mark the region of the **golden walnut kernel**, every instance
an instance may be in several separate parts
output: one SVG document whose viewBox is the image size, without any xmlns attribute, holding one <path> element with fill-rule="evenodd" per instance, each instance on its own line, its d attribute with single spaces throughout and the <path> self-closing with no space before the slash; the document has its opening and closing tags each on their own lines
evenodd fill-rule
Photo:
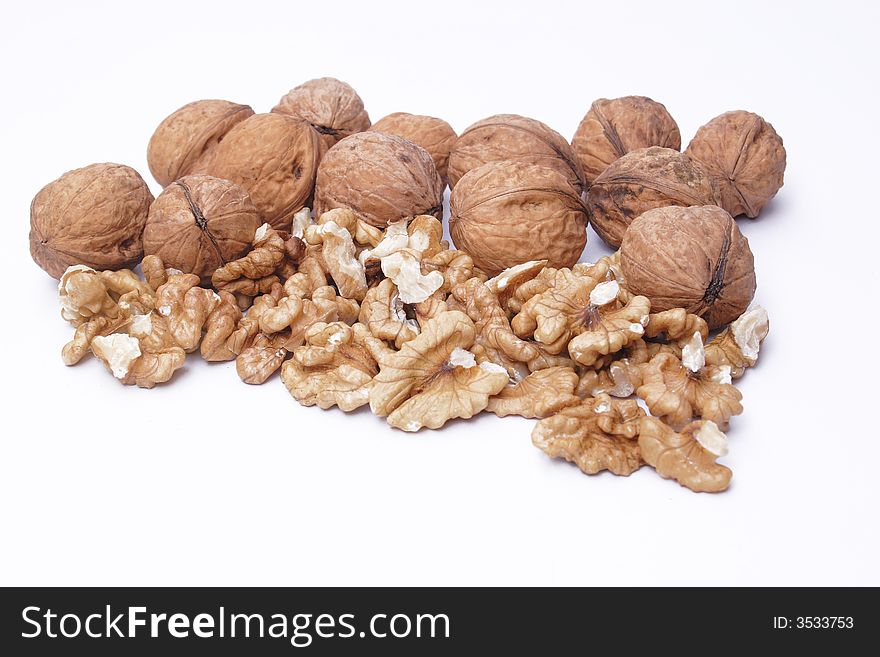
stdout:
<svg viewBox="0 0 880 657">
<path fill-rule="evenodd" d="M 654 312 L 680 308 L 703 318 L 711 329 L 725 325 L 743 313 L 749 305 L 755 293 L 756 285 L 753 256 L 747 240 L 729 214 L 717 206 L 688 207 L 673 207 L 660 208 L 647 212 L 634 221 L 625 235 L 621 249 L 621 262 L 627 288 L 631 293 L 644 295 L 650 298 Z"/>
<path fill-rule="evenodd" d="M 155 179 L 164 187 L 176 180 L 193 172 L 197 161 L 219 142 L 233 126 L 254 114 L 253 109 L 248 106 L 222 100 L 199 100 L 183 106 L 164 119 L 151 137 L 147 151 L 148 166 Z"/>
<path fill-rule="evenodd" d="M 761 345 L 769 331 L 769 320 L 766 310 L 760 306 L 755 306 L 736 319 L 732 323 L 705 346 L 705 357 L 707 365 L 726 366 L 731 367 L 731 377 L 735 379 L 741 377 L 746 369 L 754 365 L 757 361 Z"/>
<path fill-rule="evenodd" d="M 687 156 L 669 148 L 651 147 L 630 152 L 617 160 L 598 176 L 589 190 L 587 197 L 591 225 L 605 242 L 615 247 L 619 247 L 628 226 L 635 218 L 651 209 L 668 206 L 700 206 L 713 204 L 718 205 L 720 200 L 716 183 L 704 167 Z"/>
<path fill-rule="evenodd" d="M 251 297 L 268 292 L 273 284 L 281 280 L 276 273 L 281 267 L 288 255 L 284 235 L 266 224 L 262 224 L 255 232 L 253 240 L 253 249 L 239 259 L 227 263 L 212 273 L 212 286 L 218 290 Z"/>
<path fill-rule="evenodd" d="M 541 165 L 556 171 L 580 194 L 584 189 L 584 178 L 580 165 L 570 145 L 562 136 L 540 121 L 514 114 L 502 114 L 486 118 L 468 127 L 456 141 L 449 158 L 448 174 L 450 186 L 454 188 L 465 174 L 489 162 L 508 161 Z"/>
<path fill-rule="evenodd" d="M 755 113 L 743 111 L 732 111 L 718 116 L 699 129 L 686 150 L 686 154 L 703 165 L 716 179 L 720 191 L 721 206 L 733 216 L 745 215 L 753 219 L 783 185 L 786 155 L 782 140 L 771 125 Z"/>
<path fill-rule="evenodd" d="M 587 212 L 579 194 L 559 172 L 540 165 L 506 161 L 489 163 L 469 171 L 457 184 L 451 195 L 450 234 L 456 246 L 471 255 L 475 265 L 493 277 L 505 269 L 531 260 L 547 260 L 551 267 L 568 267 L 577 262 L 586 243 Z"/>
<path fill-rule="evenodd" d="M 327 152 L 318 170 L 315 192 L 315 209 L 318 216 L 333 208 L 349 208 L 370 225 L 382 228 L 391 223 L 426 213 L 441 220 L 443 184 L 430 154 L 422 148 L 403 138 L 376 132 L 362 132 L 343 139 Z"/>
<path fill-rule="evenodd" d="M 608 470 L 617 475 L 627 476 L 640 468 L 642 463 L 638 441 L 640 421 L 645 415 L 635 400 L 613 400 L 606 395 L 601 395 L 564 408 L 556 414 L 539 421 L 532 432 L 532 443 L 553 458 L 562 458 L 575 464 L 586 474 L 595 474 L 603 470 Z"/>
<path fill-rule="evenodd" d="M 202 175 L 185 177 L 173 183 L 162 192 L 151 207 L 144 232 L 144 250 L 149 255 L 158 255 L 169 266 L 187 273 L 195 274 L 204 283 L 208 283 L 216 270 L 228 262 L 240 257 L 250 248 L 251 242 L 260 223 L 259 215 L 244 188 L 229 181 Z"/>
<path fill-rule="evenodd" d="M 143 255 L 142 234 L 153 197 L 145 182 L 134 169 L 123 165 L 108 163 L 91 165 L 70 171 L 41 189 L 33 199 L 30 209 L 30 252 L 35 262 L 54 278 L 59 278 L 70 265 L 83 264 L 96 269 L 115 269 L 136 263 Z"/>
<path fill-rule="evenodd" d="M 377 285 L 369 289 L 360 307 L 359 321 L 366 326 L 372 335 L 379 339 L 393 342 L 398 349 L 406 342 L 416 337 L 420 331 L 418 322 L 413 318 L 408 317 L 406 307 L 400 298 L 397 288 L 391 279 L 386 278 Z"/>
<path fill-rule="evenodd" d="M 328 148 L 349 135 L 366 130 L 370 127 L 370 120 L 360 97 L 350 85 L 335 78 L 325 77 L 307 81 L 288 92 L 271 111 L 271 112 L 289 115 L 306 122 L 318 133 Z"/>
<path fill-rule="evenodd" d="M 715 462 L 718 458 L 728 453 L 727 438 L 712 421 L 695 421 L 684 427 L 680 432 L 676 432 L 658 419 L 651 417 L 643 417 L 640 422 L 638 443 L 643 460 L 653 467 L 663 478 L 671 478 L 695 492 L 721 492 L 729 486 L 732 473 L 730 469 Z"/>
<path fill-rule="evenodd" d="M 591 184 L 610 164 L 631 151 L 654 146 L 668 148 L 678 151 L 681 147 L 681 137 L 677 124 L 662 104 L 643 96 L 627 96 L 614 99 L 601 99 L 594 101 L 579 125 L 572 140 L 572 147 L 582 167 L 587 184 Z"/>
<path fill-rule="evenodd" d="M 140 341 L 136 337 L 123 333 L 114 333 L 109 335 L 95 337 L 91 344 L 92 352 L 120 382 L 126 385 L 136 385 L 143 388 L 151 388 L 158 383 L 167 382 L 176 370 L 183 365 L 186 355 L 183 349 L 169 345 L 167 349 L 159 351 L 142 351 Z"/>
<path fill-rule="evenodd" d="M 462 312 L 450 311 L 441 314 L 425 323 L 419 336 L 405 343 L 399 351 L 386 353 L 379 360 L 380 372 L 375 378 L 369 394 L 371 410 L 377 415 L 386 417 L 390 425 L 406 431 L 417 431 L 424 427 L 437 429 L 453 418 L 469 418 L 486 408 L 489 398 L 502 390 L 508 381 L 508 375 L 502 367 L 489 363 L 477 364 L 475 356 L 467 350 L 473 345 L 476 334 L 473 322 Z"/>
<path fill-rule="evenodd" d="M 498 394 L 490 399 L 486 410 L 500 417 L 511 415 L 517 415 L 528 418 L 542 418 L 557 412 L 564 407 L 579 403 L 580 399 L 573 394 L 578 382 L 578 375 L 568 367 L 550 367 L 530 374 L 519 382 L 509 384 Z"/>
<path fill-rule="evenodd" d="M 196 173 L 201 173 L 232 181 L 244 187 L 264 220 L 277 229 L 290 231 L 293 215 L 309 204 L 313 193 L 318 164 L 326 148 L 319 136 L 307 123 L 282 114 L 255 114 L 231 128 L 222 141 L 209 151 L 196 167 Z"/>
<path fill-rule="evenodd" d="M 402 137 L 423 148 L 430 154 L 442 179 L 446 184 L 449 155 L 456 141 L 457 136 L 452 127 L 444 120 L 429 116 L 415 115 L 404 112 L 395 112 L 384 117 L 372 125 L 369 130 Z"/>
</svg>

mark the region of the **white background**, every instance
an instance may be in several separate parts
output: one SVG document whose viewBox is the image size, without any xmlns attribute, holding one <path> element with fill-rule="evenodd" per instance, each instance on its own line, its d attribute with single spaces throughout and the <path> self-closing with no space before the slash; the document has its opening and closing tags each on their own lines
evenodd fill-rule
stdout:
<svg viewBox="0 0 880 657">
<path fill-rule="evenodd" d="M 384 4 L 376 2 L 269 3 L 212 1 L 208 3 L 15 3 L 4 10 L 0 167 L 3 257 L 2 388 L 3 430 L 0 473 L 0 584 L 214 585 L 447 584 L 880 584 L 877 381 L 877 116 L 877 4 L 760 2 L 696 3 L 462 2 Z M 159 191 L 146 166 L 145 149 L 153 129 L 167 114 L 192 99 L 226 98 L 266 112 L 290 87 L 323 74 L 346 80 L 359 91 L 373 120 L 398 110 L 442 116 L 459 131 L 490 113 L 511 112 L 539 118 L 570 138 L 593 99 L 640 93 L 664 102 L 679 124 L 686 144 L 700 124 L 728 109 L 750 109 L 770 120 L 785 140 L 789 160 L 785 187 L 757 221 L 739 221 L 755 253 L 759 286 L 756 299 L 770 312 L 772 328 L 758 366 L 740 381 L 746 412 L 732 422 L 728 463 L 735 473 L 731 490 L 718 496 L 694 494 L 645 468 L 628 478 L 582 475 L 574 466 L 550 460 L 529 442 L 533 421 L 487 415 L 414 436 L 391 430 L 364 410 L 351 415 L 298 406 L 277 378 L 255 388 L 239 382 L 233 364 L 208 365 L 193 356 L 171 384 L 148 390 L 120 386 L 95 360 L 66 369 L 59 352 L 73 331 L 59 316 L 54 282 L 30 261 L 27 243 L 29 201 L 40 187 L 71 168 L 105 160 L 131 164 Z M 592 232 L 584 260 L 608 252 Z"/>
</svg>

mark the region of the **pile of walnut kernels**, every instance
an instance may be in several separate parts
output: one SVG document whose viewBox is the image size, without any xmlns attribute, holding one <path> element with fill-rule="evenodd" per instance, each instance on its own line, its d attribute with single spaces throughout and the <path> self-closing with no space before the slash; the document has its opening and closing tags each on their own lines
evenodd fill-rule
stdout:
<svg viewBox="0 0 880 657">
<path fill-rule="evenodd" d="M 178 110 L 159 126 L 147 151 L 150 169 L 165 189 L 155 200 L 136 172 L 119 164 L 94 165 L 69 172 L 39 192 L 31 207 L 31 251 L 37 264 L 58 278 L 62 315 L 76 330 L 61 354 L 69 366 L 92 354 L 121 382 L 147 388 L 170 381 L 191 352 L 209 361 L 233 361 L 243 382 L 260 385 L 276 374 L 300 404 L 350 411 L 365 405 L 395 428 L 414 432 L 485 412 L 539 419 L 531 439 L 544 453 L 575 463 L 583 472 L 628 475 L 645 464 L 696 492 L 726 490 L 733 473 L 715 460 L 727 454 L 726 425 L 744 409 L 733 381 L 754 365 L 770 324 L 763 308 L 749 307 L 755 292 L 754 259 L 732 216 L 755 216 L 781 186 L 786 154 L 772 126 L 750 112 L 727 112 L 703 127 L 683 154 L 677 126 L 661 104 L 639 97 L 595 101 L 570 144 L 543 123 L 505 114 L 480 121 L 458 137 L 441 119 L 397 113 L 371 126 L 359 96 L 346 84 L 325 77 L 296 87 L 267 115 L 224 101 L 197 101 Z M 616 252 L 594 263 L 579 263 L 589 221 Z M 442 194 L 447 181 L 452 187 L 450 230 L 456 249 L 443 239 Z"/>
</svg>

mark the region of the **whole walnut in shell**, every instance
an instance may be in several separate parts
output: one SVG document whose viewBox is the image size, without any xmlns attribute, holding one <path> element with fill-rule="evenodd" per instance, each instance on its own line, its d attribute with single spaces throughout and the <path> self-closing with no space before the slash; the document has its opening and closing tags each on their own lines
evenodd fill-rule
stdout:
<svg viewBox="0 0 880 657">
<path fill-rule="evenodd" d="M 318 164 L 326 148 L 319 136 L 307 123 L 281 114 L 256 114 L 235 125 L 220 143 L 210 150 L 198 165 L 196 172 L 232 181 L 243 186 L 262 216 L 273 228 L 289 231 L 295 213 L 309 204 L 313 193 Z"/>
<path fill-rule="evenodd" d="M 489 162 L 509 160 L 546 166 L 559 172 L 579 194 L 585 189 L 583 172 L 571 146 L 561 135 L 543 123 L 534 119 L 512 114 L 500 114 L 482 120 L 468 127 L 456 141 L 449 158 L 448 177 L 450 186 L 455 187 L 460 179 L 469 171 Z"/>
<path fill-rule="evenodd" d="M 786 162 L 786 154 L 781 137 L 777 134 L 772 125 L 756 114 L 745 111 L 733 111 L 722 114 L 700 128 L 685 151 L 690 157 L 700 162 L 715 178 L 719 188 L 722 207 L 734 216 L 745 215 L 753 219 L 783 185 Z"/>
<path fill-rule="evenodd" d="M 244 188 L 230 181 L 202 175 L 183 177 L 168 186 L 156 199 L 151 207 L 144 232 L 144 249 L 146 254 L 159 256 L 167 266 L 199 276 L 203 283 L 208 283 L 214 271 L 228 262 L 238 258 L 248 251 L 261 222 L 259 214 Z"/>
<path fill-rule="evenodd" d="M 151 137 L 147 152 L 147 159 L 150 170 L 154 177 L 163 187 L 178 179 L 193 172 L 197 161 L 223 138 L 232 127 L 254 114 L 252 107 L 223 100 L 199 100 L 183 106 L 164 119 Z"/>
<path fill-rule="evenodd" d="M 622 268 L 628 292 L 650 298 L 652 312 L 656 313 L 674 308 L 684 308 L 687 312 L 703 317 L 710 329 L 725 325 L 740 316 L 748 307 L 755 293 L 756 285 L 753 256 L 748 243 L 731 216 L 719 206 L 678 207 L 671 206 L 648 211 L 634 221 L 625 234 L 620 251 Z"/>
<path fill-rule="evenodd" d="M 445 183 L 447 179 L 448 160 L 452 149 L 457 139 L 457 135 L 451 126 L 444 120 L 430 116 L 416 115 L 403 112 L 397 112 L 385 116 L 371 126 L 369 130 L 402 137 L 416 144 L 426 150 L 432 157 L 438 172 Z"/>
<path fill-rule="evenodd" d="M 593 102 L 589 110 L 580 123 L 572 140 L 572 147 L 582 167 L 587 184 L 591 184 L 609 165 L 627 153 L 638 149 L 657 146 L 673 149 L 677 151 L 681 149 L 681 136 L 677 124 L 662 104 L 642 96 L 627 96 L 614 99 L 599 99 Z"/>
<path fill-rule="evenodd" d="M 317 131 L 328 148 L 347 136 L 366 130 L 370 127 L 370 120 L 361 99 L 354 89 L 346 83 L 331 77 L 325 77 L 308 81 L 296 87 L 286 94 L 272 110 L 272 112 L 289 115 L 307 122 Z"/>
<path fill-rule="evenodd" d="M 314 204 L 317 217 L 333 208 L 349 208 L 370 225 L 381 228 L 390 223 L 420 215 L 431 215 L 442 220 L 443 184 L 430 154 L 422 148 L 401 137 L 370 131 L 356 134 L 342 140 L 327 152 L 318 169 Z"/>
<path fill-rule="evenodd" d="M 587 213 L 579 194 L 562 173 L 548 167 L 520 162 L 503 161 L 489 163 L 468 172 L 453 190 L 451 197 L 450 234 L 456 246 L 472 256 L 474 264 L 490 276 L 495 276 L 505 269 L 531 260 L 547 260 L 550 267 L 569 267 L 576 263 L 586 243 Z"/>
<path fill-rule="evenodd" d="M 143 255 L 142 233 L 153 197 L 145 182 L 135 170 L 125 165 L 104 163 L 69 171 L 40 190 L 32 201 L 30 211 L 30 252 L 35 262 L 53 277 L 60 278 L 69 265 L 83 264 L 95 269 L 118 269 L 137 263 Z"/>
<path fill-rule="evenodd" d="M 627 227 L 636 217 L 649 210 L 660 207 L 719 204 L 720 199 L 715 181 L 704 167 L 687 156 L 669 148 L 651 147 L 633 151 L 623 156 L 610 165 L 594 182 L 588 191 L 587 202 L 592 226 L 603 240 L 611 246 L 619 247 Z"/>
</svg>

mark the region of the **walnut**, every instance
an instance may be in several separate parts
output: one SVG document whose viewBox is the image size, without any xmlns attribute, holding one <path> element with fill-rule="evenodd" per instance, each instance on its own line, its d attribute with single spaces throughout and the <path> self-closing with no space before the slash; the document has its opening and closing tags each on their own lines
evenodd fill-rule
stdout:
<svg viewBox="0 0 880 657">
<path fill-rule="evenodd" d="M 288 256 L 287 242 L 284 238 L 284 234 L 277 231 L 266 224 L 262 224 L 255 232 L 252 243 L 253 249 L 237 260 L 229 262 L 215 270 L 211 278 L 213 287 L 219 291 L 225 291 L 238 295 L 253 297 L 268 292 L 273 284 L 280 281 L 277 273 Z"/>
<path fill-rule="evenodd" d="M 502 367 L 489 363 L 477 364 L 474 354 L 466 350 L 473 345 L 476 334 L 473 322 L 462 312 L 450 311 L 441 314 L 425 323 L 419 336 L 405 343 L 399 351 L 382 355 L 379 360 L 380 372 L 375 378 L 369 394 L 371 410 L 379 416 L 386 416 L 390 425 L 406 431 L 416 431 L 424 427 L 439 428 L 452 418 L 469 418 L 486 408 L 489 397 L 501 391 L 508 382 L 508 375 Z"/>
<path fill-rule="evenodd" d="M 457 135 L 451 126 L 444 120 L 429 116 L 415 115 L 403 112 L 397 112 L 385 116 L 371 126 L 370 130 L 404 138 L 421 147 L 429 153 L 434 161 L 437 171 L 446 185 L 448 162 L 450 153 L 457 139 Z"/>
<path fill-rule="evenodd" d="M 733 111 L 722 114 L 700 128 L 685 151 L 687 155 L 699 162 L 714 176 L 719 188 L 721 206 L 733 216 L 745 215 L 753 219 L 775 195 L 783 185 L 786 155 L 782 140 L 770 123 L 754 113 L 743 111 Z"/>
<path fill-rule="evenodd" d="M 599 369 L 585 369 L 580 376 L 575 393 L 580 397 L 596 396 L 600 394 L 607 394 L 614 397 L 623 398 L 631 396 L 642 382 L 641 367 L 628 356 L 614 361 Z"/>
<path fill-rule="evenodd" d="M 427 213 L 441 220 L 443 184 L 429 153 L 420 147 L 400 137 L 374 132 L 363 132 L 345 138 L 327 152 L 319 168 L 315 192 L 315 211 L 319 215 L 334 208 L 351 208 L 364 222 L 383 229 L 387 224 Z"/>
<path fill-rule="evenodd" d="M 223 100 L 199 100 L 185 105 L 163 120 L 150 139 L 147 151 L 148 166 L 156 181 L 164 187 L 184 176 L 192 174 L 197 161 L 222 140 L 231 128 L 254 114 L 252 107 Z"/>
<path fill-rule="evenodd" d="M 289 353 L 286 346 L 288 335 L 284 333 L 269 335 L 261 333 L 256 335 L 251 344 L 240 352 L 236 360 L 236 369 L 239 376 L 244 383 L 255 385 L 259 385 L 263 383 L 282 366 Z"/>
<path fill-rule="evenodd" d="M 587 197 L 591 225 L 605 242 L 615 247 L 619 247 L 628 226 L 635 218 L 651 209 L 668 206 L 688 206 L 719 205 L 720 199 L 715 181 L 704 167 L 687 156 L 669 148 L 653 147 L 632 151 L 614 162 L 598 176 L 589 190 Z"/>
<path fill-rule="evenodd" d="M 511 313 L 508 303 L 520 286 L 538 276 L 547 267 L 547 260 L 533 260 L 507 268 L 486 282 L 487 287 L 496 295 L 501 306 Z"/>
<path fill-rule="evenodd" d="M 96 269 L 116 269 L 137 263 L 143 254 L 142 233 L 153 197 L 145 182 L 135 170 L 122 164 L 95 164 L 68 172 L 41 189 L 33 199 L 30 210 L 30 253 L 35 262 L 51 276 L 58 279 L 70 265 L 83 264 Z"/>
<path fill-rule="evenodd" d="M 586 243 L 587 213 L 579 194 L 558 171 L 544 166 L 519 162 L 491 162 L 468 172 L 455 187 L 451 196 L 450 234 L 456 246 L 470 254 L 477 266 L 491 276 L 495 276 L 505 269 L 531 260 L 547 260 L 551 267 L 567 267 L 577 262 Z"/>
<path fill-rule="evenodd" d="M 546 166 L 560 174 L 579 194 L 584 191 L 585 186 L 583 173 L 579 162 L 568 142 L 558 133 L 540 121 L 514 114 L 500 114 L 482 120 L 468 127 L 456 141 L 449 158 L 448 174 L 450 186 L 454 188 L 465 174 L 489 162 L 510 161 Z"/>
<path fill-rule="evenodd" d="M 654 146 L 663 147 L 678 151 L 681 147 L 681 137 L 677 124 L 663 105 L 649 98 L 640 96 L 627 96 L 614 99 L 600 99 L 593 102 L 590 109 L 580 123 L 572 140 L 572 147 L 582 167 L 587 185 L 591 184 L 610 164 L 631 151 Z"/>
<path fill-rule="evenodd" d="M 235 297 L 229 292 L 219 291 L 220 300 L 208 316 L 205 322 L 205 333 L 200 345 L 200 353 L 205 360 L 210 362 L 234 360 L 238 354 L 231 350 L 229 340 L 242 318 L 242 314 L 237 305 Z"/>
<path fill-rule="evenodd" d="M 281 377 L 292 396 L 304 406 L 316 405 L 324 409 L 336 406 L 345 411 L 350 411 L 368 403 L 370 387 L 374 376 L 378 373 L 377 358 L 383 351 L 375 345 L 374 339 L 363 325 L 357 324 L 352 327 L 340 322 L 329 323 L 316 323 L 306 332 L 304 345 L 294 349 L 292 358 L 282 365 Z"/>
<path fill-rule="evenodd" d="M 167 382 L 176 370 L 183 365 L 186 355 L 182 348 L 170 346 L 165 350 L 156 352 L 142 351 L 138 338 L 122 333 L 114 333 L 109 335 L 95 337 L 91 344 L 92 351 L 98 359 L 102 361 L 115 378 L 124 384 L 147 388 L 151 388 L 158 383 Z"/>
<path fill-rule="evenodd" d="M 621 261 L 627 288 L 631 293 L 645 295 L 650 299 L 655 312 L 679 308 L 703 318 L 711 329 L 723 326 L 743 313 L 754 296 L 756 285 L 753 256 L 748 243 L 729 214 L 714 205 L 690 208 L 670 207 L 651 210 L 637 219 L 626 233 L 621 248 Z"/>
<path fill-rule="evenodd" d="M 532 432 L 532 443 L 553 458 L 561 458 L 576 464 L 585 474 L 595 474 L 605 469 L 617 475 L 627 476 L 642 466 L 638 440 L 640 423 L 645 414 L 635 400 L 613 400 L 606 395 L 600 395 L 572 406 L 565 407 L 556 414 L 539 421 Z"/>
<path fill-rule="evenodd" d="M 348 229 L 341 227 L 333 220 L 327 220 L 314 227 L 314 239 L 319 239 L 321 243 L 321 256 L 327 272 L 331 277 L 341 296 L 350 299 L 363 300 L 368 288 L 366 278 L 365 267 L 356 256 L 356 247 L 352 236 Z"/>
<path fill-rule="evenodd" d="M 654 417 L 643 417 L 640 422 L 638 443 L 644 461 L 653 467 L 663 478 L 672 478 L 682 485 L 696 492 L 721 492 L 729 486 L 732 475 L 731 469 L 716 463 L 716 459 L 726 455 L 728 450 L 726 437 L 713 421 L 696 421 L 687 425 L 678 433 Z"/>
<path fill-rule="evenodd" d="M 398 349 L 406 342 L 416 337 L 420 331 L 418 322 L 414 319 L 407 316 L 406 307 L 400 299 L 397 288 L 391 279 L 386 279 L 368 291 L 364 300 L 360 307 L 359 321 L 366 326 L 372 335 L 379 339 L 393 342 Z"/>
<path fill-rule="evenodd" d="M 198 287 L 199 277 L 193 274 L 176 274 L 168 277 L 168 281 L 157 290 L 155 303 L 158 314 L 166 319 L 168 329 L 176 345 L 188 352 L 194 351 L 198 347 L 207 318 L 221 300 L 218 294 L 212 290 Z"/>
<path fill-rule="evenodd" d="M 435 271 L 441 273 L 443 277 L 443 282 L 438 291 L 447 293 L 455 286 L 472 278 L 478 278 L 482 281 L 487 278 L 479 268 L 475 267 L 472 257 L 463 251 L 455 249 L 445 249 L 429 257 L 423 257 L 421 264 L 421 271 L 425 276 Z"/>
<path fill-rule="evenodd" d="M 704 343 L 709 334 L 708 325 L 701 317 L 689 313 L 682 308 L 674 308 L 669 310 L 651 314 L 645 329 L 645 338 L 656 338 L 664 334 L 667 340 L 675 342 L 678 346 L 683 347 L 692 340 L 695 333 L 699 334 Z"/>
<path fill-rule="evenodd" d="M 555 413 L 564 407 L 579 403 L 580 399 L 573 394 L 578 382 L 578 376 L 574 371 L 566 367 L 550 367 L 530 374 L 519 382 L 506 386 L 498 395 L 491 397 L 486 410 L 500 416 L 517 415 L 528 418 L 542 418 Z"/>
<path fill-rule="evenodd" d="M 189 274 L 195 274 L 204 284 L 210 282 L 212 274 L 221 266 L 241 256 L 249 249 L 256 230 L 260 224 L 259 214 L 244 188 L 234 183 L 209 176 L 198 175 L 185 177 L 168 186 L 152 204 L 144 231 L 144 249 L 147 254 L 160 256 L 165 264 Z"/>
<path fill-rule="evenodd" d="M 654 356 L 651 361 L 642 367 L 642 382 L 635 393 L 645 401 L 652 415 L 664 420 L 675 428 L 685 425 L 695 417 L 711 420 L 725 428 L 731 416 L 742 413 L 741 394 L 731 383 L 731 368 L 727 366 L 706 366 L 704 346 L 700 334 L 695 332 L 690 343 L 683 348 L 681 361 L 671 354 L 665 353 Z"/>
<path fill-rule="evenodd" d="M 746 369 L 754 365 L 757 361 L 761 345 L 769 331 L 769 320 L 766 310 L 760 306 L 755 306 L 736 319 L 732 323 L 705 346 L 705 359 L 707 365 L 722 366 L 727 366 L 731 368 L 731 377 L 735 379 L 741 377 Z"/>
<path fill-rule="evenodd" d="M 245 188 L 264 221 L 276 229 L 290 231 L 293 216 L 310 202 L 313 193 L 318 164 L 326 149 L 318 134 L 306 123 L 285 115 L 275 114 L 256 114 L 242 121 L 229 130 L 223 140 L 208 152 L 195 168 L 196 172 L 232 181 Z"/>
<path fill-rule="evenodd" d="M 105 280 L 100 273 L 91 268 L 84 265 L 71 265 L 60 277 L 58 288 L 62 317 L 76 327 L 96 316 L 117 317 L 117 300 L 111 297 Z"/>
<path fill-rule="evenodd" d="M 366 130 L 370 127 L 370 120 L 360 97 L 350 85 L 334 78 L 326 77 L 308 81 L 296 87 L 286 94 L 272 110 L 272 112 L 289 115 L 307 122 L 319 134 L 328 149 L 344 137 Z"/>
</svg>

